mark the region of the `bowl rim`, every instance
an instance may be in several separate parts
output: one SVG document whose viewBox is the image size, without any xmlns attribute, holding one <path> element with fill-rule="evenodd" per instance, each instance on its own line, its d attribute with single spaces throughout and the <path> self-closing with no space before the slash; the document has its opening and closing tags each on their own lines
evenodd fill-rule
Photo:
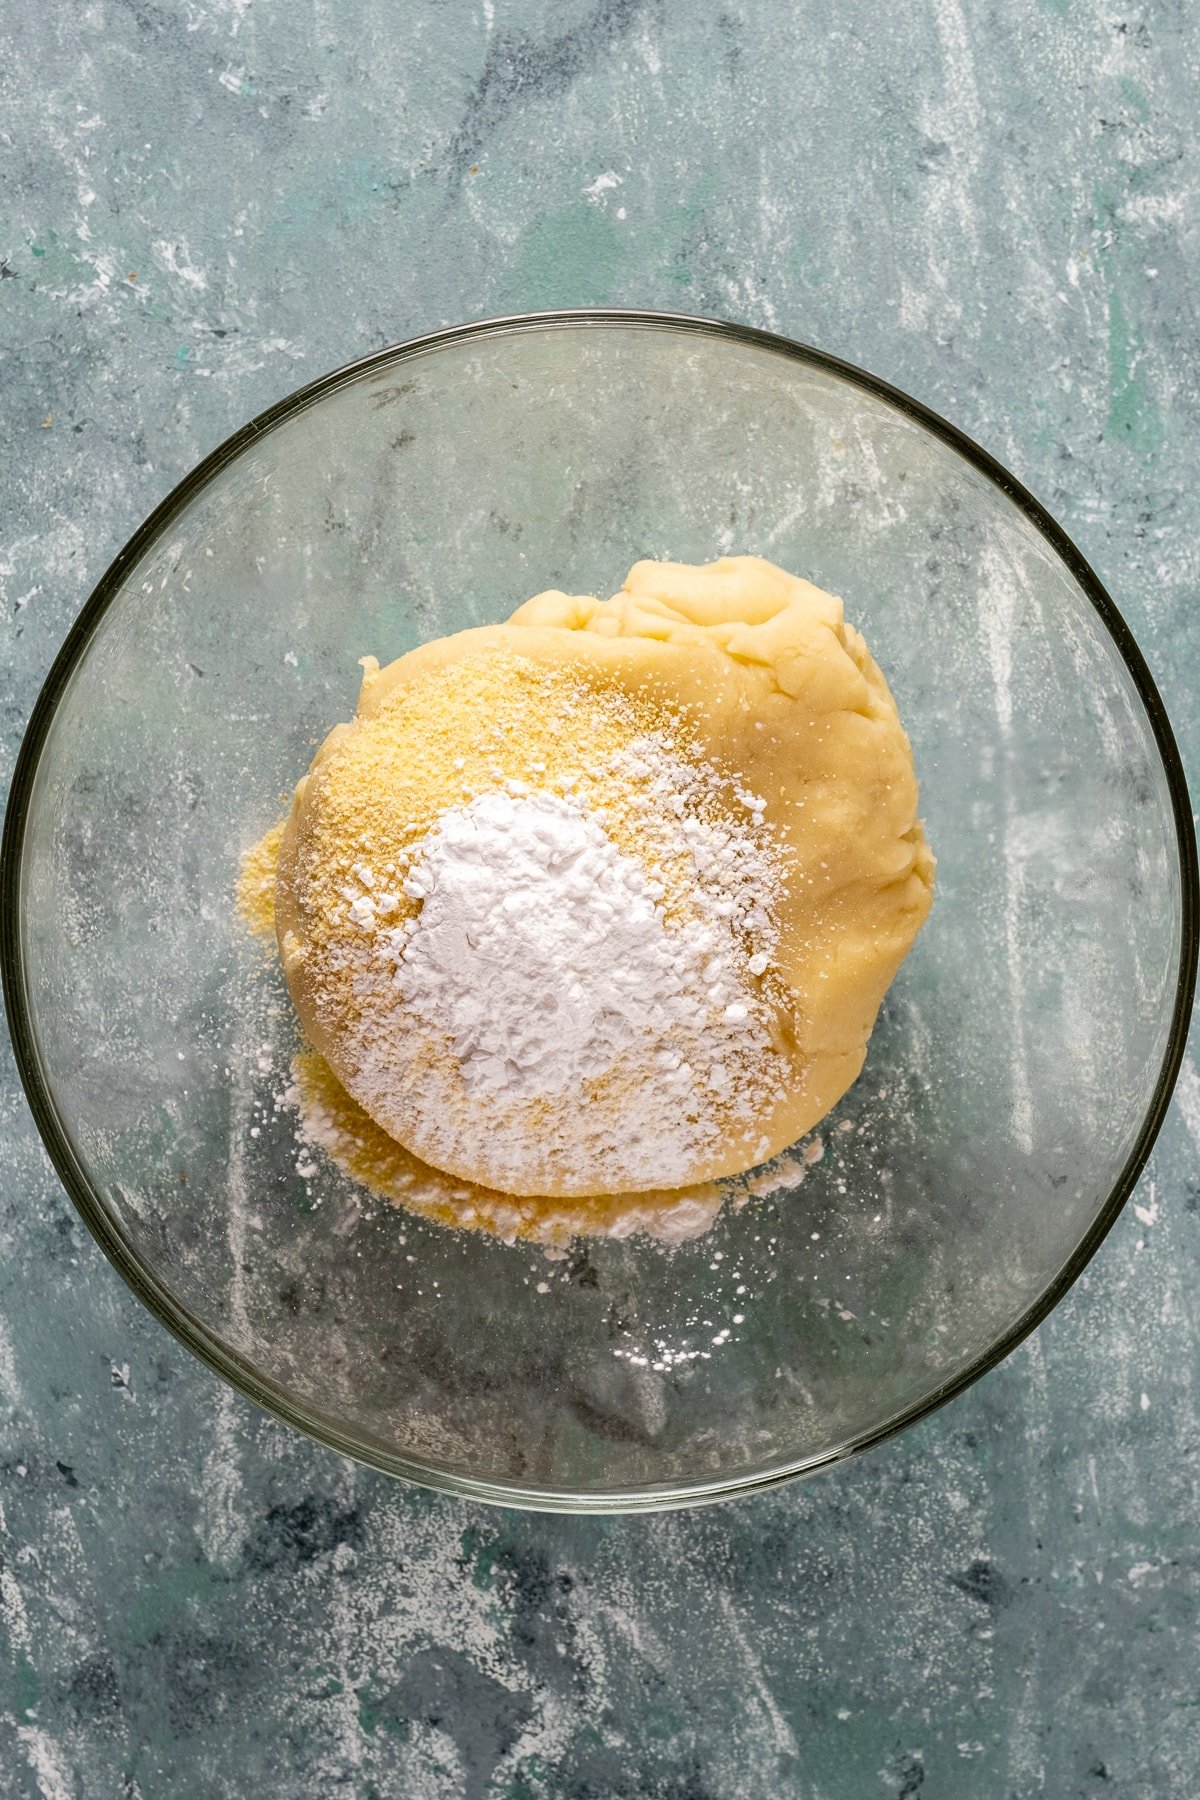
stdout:
<svg viewBox="0 0 1200 1800">
<path fill-rule="evenodd" d="M 34 703 L 15 762 L 0 846 L 0 973 L 16 1064 L 36 1126 L 62 1184 L 105 1255 L 148 1310 L 196 1356 L 246 1397 L 325 1446 L 383 1472 L 459 1496 L 512 1507 L 564 1513 L 619 1513 L 660 1510 L 749 1495 L 827 1468 L 891 1438 L 955 1398 L 1012 1352 L 1057 1305 L 1090 1262 L 1133 1192 L 1165 1116 L 1184 1055 L 1196 982 L 1200 926 L 1200 884 L 1193 819 L 1182 761 L 1163 701 L 1135 638 L 1108 592 L 1075 544 L 1028 489 L 959 428 L 885 380 L 839 357 L 783 335 L 722 319 L 650 310 L 598 307 L 522 313 L 478 320 L 420 335 L 343 364 L 279 400 L 242 426 L 195 466 L 152 511 L 119 551 L 76 616 Z M 1001 1336 L 950 1378 L 888 1419 L 815 1456 L 786 1459 L 753 1475 L 610 1490 L 543 1489 L 481 1479 L 397 1453 L 380 1440 L 348 1435 L 334 1418 L 299 1400 L 234 1351 L 178 1299 L 125 1237 L 77 1154 L 42 1069 L 22 960 L 21 875 L 30 799 L 43 748 L 67 684 L 130 569 L 214 477 L 266 433 L 362 377 L 433 350 L 486 337 L 587 327 L 621 327 L 714 337 L 770 352 L 835 377 L 889 405 L 954 451 L 1014 504 L 1082 589 L 1123 661 L 1146 715 L 1168 786 L 1180 869 L 1179 963 L 1171 1020 L 1155 1088 L 1134 1144 L 1102 1207 L 1060 1270 Z"/>
</svg>

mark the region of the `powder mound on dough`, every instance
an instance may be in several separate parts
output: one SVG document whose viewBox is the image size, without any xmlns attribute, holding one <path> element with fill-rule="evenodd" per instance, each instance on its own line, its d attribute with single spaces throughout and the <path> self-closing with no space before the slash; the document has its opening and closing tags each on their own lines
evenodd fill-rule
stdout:
<svg viewBox="0 0 1200 1800">
<path fill-rule="evenodd" d="M 447 1038 L 468 1098 L 503 1097 L 520 1100 L 576 1095 L 585 1082 L 603 1080 L 620 1061 L 653 1044 L 666 1082 L 677 1090 L 678 1104 L 663 1122 L 669 1131 L 692 1103 L 692 1084 L 667 1046 L 670 1039 L 708 1030 L 715 1000 L 742 991 L 715 919 L 669 930 L 660 903 L 665 887 L 611 842 L 599 819 L 571 798 L 536 790 L 494 792 L 444 814 L 417 847 L 403 891 L 421 902 L 418 914 L 386 934 L 398 997 L 432 1031 Z M 736 1020 L 748 1025 L 749 1008 L 733 1006 Z"/>
<path fill-rule="evenodd" d="M 510 622 L 426 644 L 382 670 L 368 657 L 356 718 L 331 732 L 297 791 L 280 850 L 274 904 L 283 967 L 304 1028 L 352 1099 L 411 1154 L 489 1192 L 584 1197 L 706 1182 L 749 1169 L 807 1133 L 858 1075 L 880 1001 L 929 910 L 934 864 L 919 821 L 911 752 L 884 678 L 835 598 L 755 558 L 726 558 L 706 568 L 639 563 L 611 601 L 547 593 L 521 607 Z"/>
<path fill-rule="evenodd" d="M 786 886 L 785 861 L 754 800 L 697 755 L 665 709 L 581 684 L 572 674 L 505 655 L 432 673 L 338 743 L 315 799 L 312 845 L 300 878 L 308 956 L 296 953 L 284 927 L 285 961 L 316 1044 L 370 1115 L 426 1162 L 512 1193 L 580 1194 L 687 1185 L 780 1080 L 768 975 L 778 937 L 773 907 Z M 419 741 L 459 803 L 397 807 L 367 833 L 343 836 L 343 821 L 393 785 Z M 461 722 L 436 737 L 444 710 L 472 679 L 488 689 L 469 780 Z M 336 828 L 327 830 L 321 803 L 336 808 Z"/>
</svg>

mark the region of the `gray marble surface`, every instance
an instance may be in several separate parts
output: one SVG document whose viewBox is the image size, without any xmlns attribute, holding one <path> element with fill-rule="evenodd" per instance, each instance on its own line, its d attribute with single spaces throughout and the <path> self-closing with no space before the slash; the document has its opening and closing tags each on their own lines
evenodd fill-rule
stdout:
<svg viewBox="0 0 1200 1800">
<path fill-rule="evenodd" d="M 607 302 L 722 314 L 803 337 L 889 377 L 965 427 L 1045 499 L 1105 578 L 1153 664 L 1191 769 L 1198 767 L 1200 169 L 1195 126 L 1200 20 L 1182 0 L 1124 6 L 1083 0 L 823 0 L 438 0 L 84 0 L 0 15 L 0 419 L 0 625 L 5 783 L 33 698 L 72 617 L 124 538 L 181 475 L 245 418 L 327 367 L 427 328 L 507 310 Z M 225 1390 L 140 1309 L 89 1240 L 46 1163 L 5 1050 L 0 1133 L 0 1794 L 23 1797 L 453 1796 L 1008 1800 L 1195 1795 L 1200 1782 L 1198 1597 L 1200 1075 L 1191 1061 L 1140 1191 L 1083 1280 L 1032 1340 L 951 1407 L 855 1465 L 753 1501 L 655 1519 L 569 1520 L 501 1513 L 400 1487 L 314 1447 Z"/>
</svg>

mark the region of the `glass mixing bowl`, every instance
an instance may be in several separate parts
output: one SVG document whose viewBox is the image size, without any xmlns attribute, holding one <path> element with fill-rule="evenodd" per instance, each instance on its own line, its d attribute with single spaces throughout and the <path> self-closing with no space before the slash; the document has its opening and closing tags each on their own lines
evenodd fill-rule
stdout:
<svg viewBox="0 0 1200 1800">
<path fill-rule="evenodd" d="M 615 1512 L 738 1494 L 832 1463 L 921 1417 L 1002 1358 L 1066 1291 L 1117 1217 L 1160 1125 L 1183 1048 L 1196 956 L 1197 878 L 1186 786 L 1161 703 L 1127 628 L 1080 555 L 1029 494 L 957 431 L 887 385 L 812 349 L 723 323 L 632 313 L 563 313 L 473 325 L 384 351 L 316 382 L 247 426 L 199 467 L 140 528 L 82 611 L 36 705 L 14 778 L 4 846 L 3 959 L 13 1039 L 33 1110 L 60 1175 L 100 1245 L 156 1316 L 239 1390 L 334 1448 L 398 1475 L 509 1504 Z M 940 880 L 932 916 L 885 1002 L 863 1075 L 789 1173 L 692 1243 L 580 1242 L 564 1258 L 437 1226 L 365 1197 L 332 1163 L 297 1148 L 294 1116 L 277 1102 L 297 1040 L 282 979 L 233 915 L 238 858 L 278 816 L 320 737 L 354 708 L 362 653 L 387 661 L 426 639 L 501 618 L 540 588 L 610 593 L 638 556 L 705 561 L 725 551 L 756 551 L 842 596 L 889 678 L 914 747 Z"/>
</svg>

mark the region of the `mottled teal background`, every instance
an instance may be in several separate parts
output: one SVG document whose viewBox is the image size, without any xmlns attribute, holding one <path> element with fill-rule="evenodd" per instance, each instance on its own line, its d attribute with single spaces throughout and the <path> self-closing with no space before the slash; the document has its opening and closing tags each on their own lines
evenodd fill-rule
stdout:
<svg viewBox="0 0 1200 1800">
<path fill-rule="evenodd" d="M 72 617 L 124 538 L 183 473 L 245 418 L 330 366 L 431 327 L 513 309 L 609 302 L 713 313 L 779 329 L 866 365 L 947 414 L 1010 465 L 1057 514 L 1108 583 L 1153 664 L 1192 769 L 1199 767 L 1200 384 L 1198 380 L 1200 15 L 1184 0 L 1129 6 L 1092 0 L 481 0 L 93 0 L 27 9 L 10 0 L 0 16 L 0 416 L 4 440 L 0 572 L 4 780 L 35 694 Z M 1031 1341 L 954 1405 L 879 1452 L 810 1484 L 706 1512 L 607 1522 L 503 1514 L 398 1487 L 310 1445 L 224 1390 L 140 1309 L 94 1249 L 47 1165 L 5 1051 L 0 1132 L 0 1794 L 17 1797 L 485 1796 L 692 1800 L 1012 1800 L 1195 1795 L 1200 1787 L 1198 1595 L 1200 1076 L 1191 1061 L 1141 1189 L 1086 1277 Z"/>
</svg>

